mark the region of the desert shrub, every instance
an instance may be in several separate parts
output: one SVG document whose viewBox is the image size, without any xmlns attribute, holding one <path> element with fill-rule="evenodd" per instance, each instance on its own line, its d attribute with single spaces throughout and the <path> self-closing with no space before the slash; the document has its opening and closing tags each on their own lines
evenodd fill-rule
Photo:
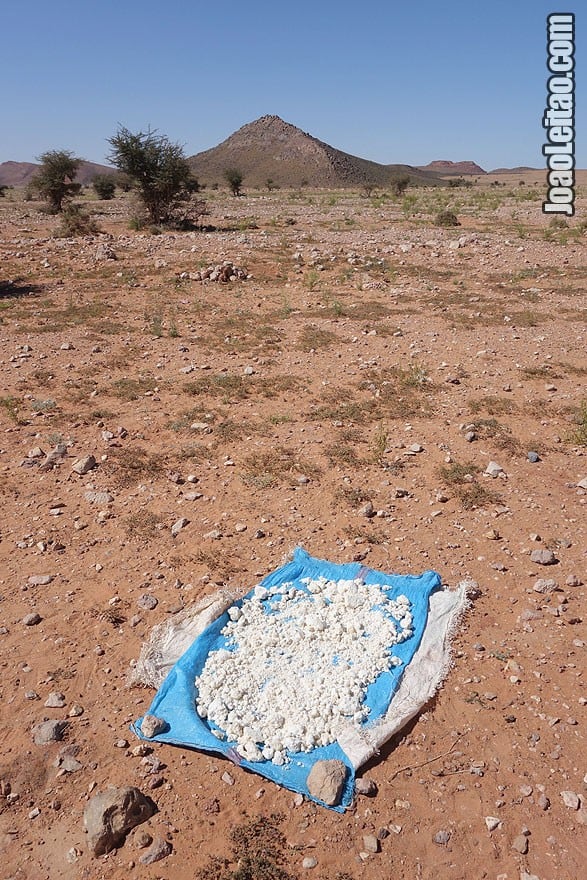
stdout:
<svg viewBox="0 0 587 880">
<path fill-rule="evenodd" d="M 237 168 L 228 168 L 224 173 L 225 178 L 228 183 L 233 196 L 238 197 L 242 194 L 242 189 L 243 175 Z"/>
<path fill-rule="evenodd" d="M 455 227 L 460 225 L 457 215 L 452 211 L 446 209 L 438 212 L 435 218 L 435 225 L 442 227 Z"/>
<path fill-rule="evenodd" d="M 7 186 L 9 185 L 0 184 L 0 198 L 2 198 L 6 195 L 5 194 L 9 187 Z"/>
<path fill-rule="evenodd" d="M 80 205 L 71 203 L 64 206 L 61 213 L 61 221 L 55 233 L 57 237 L 73 237 L 85 235 L 90 235 L 99 232 L 99 228 L 95 221 L 87 214 Z"/>
<path fill-rule="evenodd" d="M 279 185 L 275 183 L 275 181 L 271 178 L 267 178 L 266 182 L 265 184 L 268 191 L 270 192 L 274 190 L 279 189 Z"/>
<path fill-rule="evenodd" d="M 174 225 L 176 212 L 181 210 L 182 203 L 188 203 L 199 188 L 198 182 L 192 173 L 181 146 L 170 141 L 166 136 L 160 135 L 155 131 L 133 133 L 122 126 L 116 134 L 108 140 L 112 148 L 109 159 L 117 168 L 127 176 L 151 224 Z M 184 214 L 187 210 L 187 206 L 183 206 Z"/>
<path fill-rule="evenodd" d="M 394 195 L 397 197 L 401 196 L 405 191 L 409 185 L 410 181 L 410 176 L 406 174 L 404 175 L 397 175 L 393 177 L 390 183 L 390 187 Z"/>
<path fill-rule="evenodd" d="M 111 200 L 114 196 L 116 185 L 116 180 L 114 174 L 101 174 L 93 178 L 92 185 L 97 196 L 102 200 Z"/>
<path fill-rule="evenodd" d="M 50 150 L 38 156 L 41 166 L 29 184 L 32 190 L 37 192 L 40 197 L 46 201 L 49 212 L 55 214 L 62 212 L 64 204 L 80 191 L 81 185 L 74 180 L 82 160 L 74 157 L 70 151 L 60 150 Z"/>
</svg>

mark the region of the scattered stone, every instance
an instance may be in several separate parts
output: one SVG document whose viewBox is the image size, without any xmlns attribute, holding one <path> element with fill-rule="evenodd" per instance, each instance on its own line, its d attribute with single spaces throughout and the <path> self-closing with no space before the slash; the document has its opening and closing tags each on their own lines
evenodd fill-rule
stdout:
<svg viewBox="0 0 587 880">
<path fill-rule="evenodd" d="M 46 745 L 52 743 L 62 741 L 63 735 L 70 723 L 66 720 L 48 720 L 40 723 L 34 726 L 32 730 L 33 741 L 37 745 Z"/>
<path fill-rule="evenodd" d="M 84 814 L 84 825 L 89 836 L 90 848 L 95 856 L 100 856 L 118 847 L 131 829 L 152 817 L 156 811 L 156 805 L 136 787 L 127 786 L 120 788 L 113 787 L 92 797 L 86 807 Z"/>
<path fill-rule="evenodd" d="M 164 730 L 167 726 L 166 722 L 162 719 L 153 715 L 148 714 L 143 717 L 141 724 L 141 733 L 148 738 L 152 738 Z"/>
<path fill-rule="evenodd" d="M 183 529 L 189 524 L 189 520 L 185 517 L 181 517 L 175 522 L 171 528 L 171 534 L 173 538 L 177 537 L 182 529 Z"/>
<path fill-rule="evenodd" d="M 150 847 L 139 859 L 140 863 L 144 865 L 149 865 L 165 858 L 171 854 L 173 848 L 170 842 L 161 837 L 156 837 Z"/>
<path fill-rule="evenodd" d="M 317 866 L 317 862 L 316 858 L 312 857 L 305 857 L 302 862 L 302 869 L 311 869 Z"/>
<path fill-rule="evenodd" d="M 363 777 L 357 777 L 355 780 L 355 792 L 360 795 L 371 797 L 377 795 L 378 787 L 374 780 Z"/>
<path fill-rule="evenodd" d="M 360 508 L 359 513 L 362 516 L 366 518 L 373 518 L 376 513 L 374 509 L 373 505 L 369 500 L 364 506 Z"/>
<path fill-rule="evenodd" d="M 582 586 L 582 581 L 574 574 L 572 574 L 567 577 L 565 582 L 567 586 L 573 587 Z"/>
<path fill-rule="evenodd" d="M 133 843 L 137 849 L 143 849 L 151 845 L 153 841 L 152 836 L 148 832 L 143 829 L 139 828 L 136 832 L 133 833 Z"/>
<path fill-rule="evenodd" d="M 542 792 L 537 799 L 537 804 L 541 810 L 546 811 L 550 808 L 550 799 Z"/>
<path fill-rule="evenodd" d="M 33 575 L 28 578 L 27 583 L 31 586 L 44 586 L 49 584 L 55 579 L 55 575 Z"/>
<path fill-rule="evenodd" d="M 67 455 L 67 447 L 65 443 L 58 443 L 46 456 L 43 462 L 39 466 L 39 470 L 51 470 L 60 464 Z"/>
<path fill-rule="evenodd" d="M 505 472 L 503 469 L 498 463 L 494 461 L 490 461 L 486 467 L 485 474 L 493 478 L 496 478 Z"/>
<path fill-rule="evenodd" d="M 158 601 L 156 597 L 151 594 L 145 593 L 138 599 L 137 604 L 141 609 L 146 610 L 153 610 L 158 606 Z"/>
<path fill-rule="evenodd" d="M 81 476 L 83 476 L 96 467 L 97 463 L 95 457 L 90 454 L 76 460 L 72 466 L 72 471 Z"/>
<path fill-rule="evenodd" d="M 512 849 L 517 852 L 523 855 L 527 854 L 529 846 L 528 839 L 525 835 L 521 834 L 515 837 L 512 843 Z"/>
<path fill-rule="evenodd" d="M 497 817 L 487 816 L 485 819 L 485 823 L 487 827 L 490 832 L 500 827 L 502 823 Z"/>
<path fill-rule="evenodd" d="M 60 350 L 66 351 L 75 350 L 75 346 L 70 342 L 65 342 L 60 345 Z"/>
<path fill-rule="evenodd" d="M 226 784 L 230 786 L 234 785 L 235 781 L 233 776 L 229 773 L 226 771 L 221 775 L 221 780 Z"/>
<path fill-rule="evenodd" d="M 551 565 L 557 563 L 558 561 L 553 551 L 546 549 L 538 549 L 532 551 L 530 557 L 531 561 L 540 565 Z"/>
<path fill-rule="evenodd" d="M 208 280 L 213 282 L 226 283 L 230 281 L 241 280 L 245 280 L 250 277 L 246 269 L 237 266 L 229 261 L 224 261 L 222 264 L 212 265 L 200 271 L 194 273 L 190 273 L 191 280 L 202 281 Z"/>
<path fill-rule="evenodd" d="M 50 708 L 63 708 L 66 704 L 66 699 L 63 693 L 57 692 L 51 692 L 48 697 L 44 704 L 45 707 Z"/>
<path fill-rule="evenodd" d="M 531 463 L 536 463 L 540 461 L 541 460 L 539 454 L 534 451 L 528 451 L 527 456 L 528 461 Z"/>
<path fill-rule="evenodd" d="M 307 778 L 307 784 L 308 790 L 312 796 L 331 806 L 338 804 L 342 795 L 347 769 L 343 762 L 336 760 L 322 760 L 314 764 Z"/>
<path fill-rule="evenodd" d="M 111 260 L 113 261 L 118 260 L 116 254 L 110 245 L 103 243 L 99 244 L 94 253 L 94 258 L 96 262 Z"/>
<path fill-rule="evenodd" d="M 378 853 L 380 848 L 379 841 L 375 835 L 371 834 L 363 835 L 363 846 L 365 851 L 369 853 Z"/>
<path fill-rule="evenodd" d="M 520 793 L 522 797 L 527 797 L 531 796 L 533 792 L 533 788 L 532 786 L 527 784 L 522 784 L 519 788 Z"/>
<path fill-rule="evenodd" d="M 420 444 L 419 443 L 415 443 L 410 446 L 408 451 L 412 453 L 416 454 L 420 453 L 424 451 L 424 447 Z"/>
<path fill-rule="evenodd" d="M 464 438 L 467 442 L 471 443 L 475 441 L 477 437 L 476 433 L 473 431 L 469 431 L 465 433 Z"/>
<path fill-rule="evenodd" d="M 576 487 L 582 489 L 587 490 L 587 476 L 576 483 Z"/>
<path fill-rule="evenodd" d="M 538 579 L 533 586 L 533 590 L 538 593 L 544 594 L 548 594 L 553 592 L 558 589 L 558 585 L 556 581 L 552 579 Z"/>
<path fill-rule="evenodd" d="M 441 845 L 447 845 L 451 837 L 451 833 L 446 830 L 440 830 L 434 835 L 433 840 L 436 844 Z"/>
<path fill-rule="evenodd" d="M 71 754 L 64 753 L 59 755 L 53 765 L 61 771 L 71 773 L 77 772 L 82 769 L 83 765 Z"/>
<path fill-rule="evenodd" d="M 111 503 L 114 501 L 114 497 L 107 491 L 103 491 L 89 490 L 84 495 L 85 500 L 91 504 L 100 505 L 106 505 Z"/>
<path fill-rule="evenodd" d="M 565 806 L 572 810 L 578 810 L 580 806 L 581 801 L 579 795 L 571 791 L 566 790 L 561 792 L 561 797 Z"/>
<path fill-rule="evenodd" d="M 42 621 L 41 615 L 36 612 L 34 612 L 27 615 L 22 619 L 22 623 L 26 626 L 32 626 L 36 625 Z"/>
</svg>

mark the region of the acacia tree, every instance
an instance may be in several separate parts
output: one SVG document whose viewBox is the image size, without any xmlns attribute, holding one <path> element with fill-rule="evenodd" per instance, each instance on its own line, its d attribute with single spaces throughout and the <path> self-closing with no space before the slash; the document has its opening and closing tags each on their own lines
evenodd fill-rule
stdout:
<svg viewBox="0 0 587 880">
<path fill-rule="evenodd" d="M 108 141 L 112 148 L 108 159 L 129 179 L 141 202 L 152 224 L 174 224 L 178 209 L 185 221 L 187 202 L 193 201 L 193 213 L 202 214 L 204 202 L 196 202 L 192 198 L 193 194 L 199 191 L 199 185 L 190 168 L 181 145 L 171 142 L 166 136 L 158 134 L 155 130 L 133 133 L 123 127 Z"/>
<path fill-rule="evenodd" d="M 37 157 L 42 166 L 31 181 L 30 185 L 47 203 L 50 212 L 56 214 L 62 211 L 64 203 L 70 200 L 80 191 L 81 185 L 75 181 L 76 174 L 81 163 L 81 159 L 75 157 L 70 151 L 62 150 L 49 150 Z"/>
<path fill-rule="evenodd" d="M 395 175 L 392 179 L 390 183 L 391 188 L 394 195 L 398 197 L 404 193 L 410 183 L 410 179 L 409 175 L 405 174 L 403 175 Z"/>
<path fill-rule="evenodd" d="M 242 189 L 243 175 L 238 169 L 230 168 L 225 171 L 224 175 L 234 196 L 237 197 L 241 195 Z"/>
</svg>

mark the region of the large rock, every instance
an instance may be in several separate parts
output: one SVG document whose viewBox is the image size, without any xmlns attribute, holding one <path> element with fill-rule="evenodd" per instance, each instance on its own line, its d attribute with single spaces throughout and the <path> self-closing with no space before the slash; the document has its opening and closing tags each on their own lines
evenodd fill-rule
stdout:
<svg viewBox="0 0 587 880">
<path fill-rule="evenodd" d="M 329 806 L 333 806 L 339 803 L 342 795 L 347 769 L 343 762 L 337 760 L 317 761 L 312 768 L 307 778 L 307 786 L 310 794 Z"/>
<path fill-rule="evenodd" d="M 127 786 L 120 788 L 113 787 L 92 797 L 84 811 L 84 824 L 89 837 L 90 848 L 95 856 L 100 856 L 118 847 L 132 828 L 148 820 L 157 810 L 156 805 L 136 787 Z"/>
</svg>

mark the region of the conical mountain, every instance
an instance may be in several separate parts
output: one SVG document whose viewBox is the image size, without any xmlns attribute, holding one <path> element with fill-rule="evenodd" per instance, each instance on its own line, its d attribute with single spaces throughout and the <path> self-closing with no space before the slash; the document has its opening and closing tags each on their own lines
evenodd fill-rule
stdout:
<svg viewBox="0 0 587 880">
<path fill-rule="evenodd" d="M 189 162 L 197 178 L 204 184 L 224 183 L 224 174 L 227 169 L 237 168 L 243 176 L 245 186 L 265 186 L 268 179 L 281 186 L 296 187 L 304 184 L 320 187 L 341 187 L 362 185 L 368 183 L 385 186 L 398 174 L 409 173 L 413 182 L 433 184 L 438 180 L 437 176 L 406 165 L 384 165 L 347 154 L 325 143 L 274 115 L 266 115 L 240 128 L 218 146 L 190 157 Z"/>
</svg>

